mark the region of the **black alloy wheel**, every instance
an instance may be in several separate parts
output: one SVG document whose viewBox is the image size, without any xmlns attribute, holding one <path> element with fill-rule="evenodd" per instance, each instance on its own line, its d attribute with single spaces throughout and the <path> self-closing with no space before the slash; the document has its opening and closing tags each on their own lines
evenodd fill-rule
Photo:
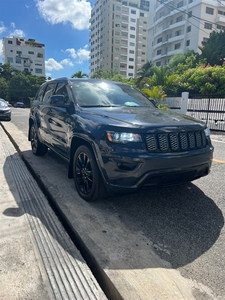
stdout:
<svg viewBox="0 0 225 300">
<path fill-rule="evenodd" d="M 89 202 L 95 201 L 95 200 L 103 198 L 106 194 L 105 186 L 104 186 L 101 175 L 98 168 L 93 152 L 89 148 L 85 146 L 80 146 L 76 151 L 74 156 L 73 165 L 74 182 L 77 190 L 80 196 L 85 200 Z"/>
<path fill-rule="evenodd" d="M 34 124 L 32 124 L 30 131 L 31 146 L 33 154 L 38 155 L 36 156 L 41 156 L 46 154 L 48 150 L 47 146 L 46 146 L 40 142 L 39 137 L 38 139 L 38 134 Z"/>
</svg>

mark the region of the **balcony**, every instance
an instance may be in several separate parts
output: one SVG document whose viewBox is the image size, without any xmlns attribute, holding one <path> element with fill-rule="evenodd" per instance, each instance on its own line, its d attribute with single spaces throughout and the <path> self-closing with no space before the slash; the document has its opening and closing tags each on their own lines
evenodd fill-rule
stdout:
<svg viewBox="0 0 225 300">
<path fill-rule="evenodd" d="M 220 24 L 221 25 L 225 25 L 225 16 L 217 16 L 215 22 Z"/>
</svg>

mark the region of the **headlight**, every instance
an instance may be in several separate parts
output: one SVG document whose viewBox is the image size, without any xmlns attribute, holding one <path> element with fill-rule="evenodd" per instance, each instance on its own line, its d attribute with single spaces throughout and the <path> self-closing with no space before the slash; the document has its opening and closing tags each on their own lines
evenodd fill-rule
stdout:
<svg viewBox="0 0 225 300">
<path fill-rule="evenodd" d="M 142 141 L 141 135 L 133 133 L 117 132 L 107 131 L 109 132 L 106 132 L 107 137 L 110 142 L 119 143 L 139 142 L 143 142 Z"/>
<path fill-rule="evenodd" d="M 205 128 L 204 130 L 206 137 L 209 137 L 210 136 L 210 132 L 209 128 Z"/>
</svg>

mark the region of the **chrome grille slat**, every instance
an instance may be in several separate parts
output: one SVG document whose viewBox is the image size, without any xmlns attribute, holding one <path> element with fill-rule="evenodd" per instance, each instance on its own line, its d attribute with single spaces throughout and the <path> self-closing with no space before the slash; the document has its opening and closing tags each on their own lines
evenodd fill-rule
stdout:
<svg viewBox="0 0 225 300">
<path fill-rule="evenodd" d="M 162 152 L 166 153 L 180 151 L 180 152 L 189 150 L 193 150 L 205 147 L 207 146 L 207 141 L 204 130 L 202 131 L 180 132 L 181 133 L 176 132 L 166 133 L 147 134 L 145 137 L 146 145 L 149 152 Z"/>
</svg>

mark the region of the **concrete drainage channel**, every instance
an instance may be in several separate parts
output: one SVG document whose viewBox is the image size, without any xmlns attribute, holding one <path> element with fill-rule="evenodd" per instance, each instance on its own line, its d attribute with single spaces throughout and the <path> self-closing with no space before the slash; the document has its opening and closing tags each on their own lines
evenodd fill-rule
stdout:
<svg viewBox="0 0 225 300">
<path fill-rule="evenodd" d="M 84 243 L 81 238 L 73 227 L 52 196 L 45 187 L 44 183 L 31 166 L 23 155 L 18 146 L 11 135 L 7 132 L 2 123 L 1 126 L 8 137 L 24 162 L 27 168 L 32 176 L 47 199 L 51 207 L 57 216 L 60 222 L 69 236 L 74 245 L 80 252 L 83 258 L 86 262 L 96 280 L 108 299 L 117 300 L 123 299 L 118 291 L 113 284 L 104 271 L 100 266 L 91 252 Z M 20 170 L 21 166 L 16 166 L 14 161 L 14 166 L 10 166 L 13 168 L 16 168 L 15 175 L 22 176 Z M 102 297 L 98 298 L 90 296 L 90 299 L 104 299 Z M 30 216 L 33 214 L 31 206 L 29 209 Z M 68 299 L 73 299 L 75 298 L 69 296 Z M 24 199 L 26 199 L 26 195 L 23 195 Z M 60 284 L 56 284 L 60 289 Z M 65 289 L 66 284 L 64 284 L 63 289 Z M 29 208 L 24 207 L 25 211 Z M 23 185 L 21 188 L 26 189 Z M 74 299 L 81 299 L 79 297 Z M 71 295 L 73 294 L 71 290 Z M 83 299 L 88 299 L 84 297 Z M 37 240 L 35 236 L 36 242 Z"/>
</svg>

